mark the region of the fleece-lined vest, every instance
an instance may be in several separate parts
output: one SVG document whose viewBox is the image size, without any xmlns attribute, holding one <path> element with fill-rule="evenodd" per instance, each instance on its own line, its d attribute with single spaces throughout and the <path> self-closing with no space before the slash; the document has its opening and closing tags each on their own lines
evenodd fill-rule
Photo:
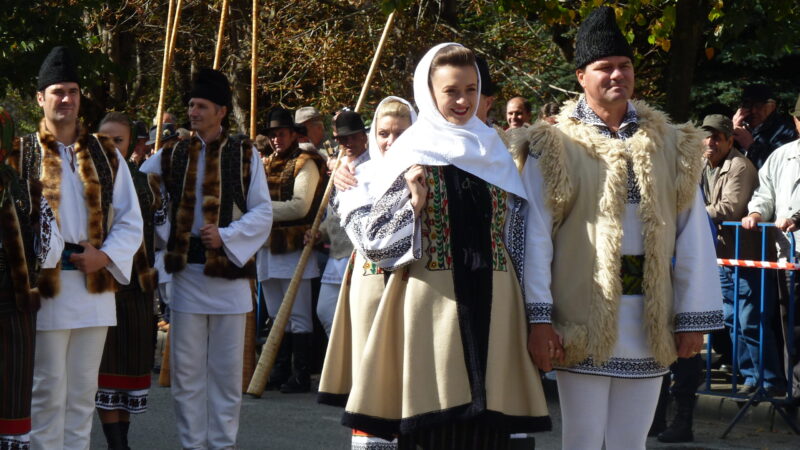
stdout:
<svg viewBox="0 0 800 450">
<path fill-rule="evenodd" d="M 223 133 L 217 140 L 207 144 L 205 152 L 205 170 L 202 185 L 202 209 L 205 224 L 214 224 L 223 229 L 247 212 L 246 201 L 250 180 L 250 170 L 253 146 L 248 138 L 239 135 L 230 137 Z M 172 148 L 163 148 L 162 163 L 163 180 L 172 203 L 170 213 L 172 226 L 165 257 L 165 269 L 170 273 L 179 272 L 186 267 L 194 216 L 198 162 L 200 158 L 203 142 L 194 134 L 191 139 L 179 142 Z M 251 258 L 241 269 L 230 261 L 222 248 L 205 250 L 204 274 L 208 276 L 234 279 L 255 277 L 255 259 Z"/>
<path fill-rule="evenodd" d="M 325 160 L 316 152 L 303 151 L 296 145 L 292 148 L 288 149 L 283 156 L 276 153 L 271 154 L 265 165 L 270 195 L 273 202 L 287 201 L 292 199 L 295 181 L 297 175 L 307 162 L 313 162 L 320 172 L 319 181 L 315 189 L 314 198 L 307 214 L 300 219 L 276 222 L 273 223 L 268 245 L 272 254 L 280 254 L 289 253 L 303 248 L 304 233 L 311 227 L 321 203 L 326 184 Z"/>
<path fill-rule="evenodd" d="M 596 364 L 601 364 L 610 358 L 617 336 L 617 314 L 622 291 L 621 266 L 622 223 L 627 193 L 627 161 L 631 160 L 641 194 L 639 216 L 642 222 L 645 259 L 643 280 L 644 322 L 649 346 L 656 360 L 666 367 L 677 357 L 673 336 L 673 292 L 670 263 L 674 252 L 678 213 L 688 208 L 694 200 L 702 166 L 701 134 L 690 124 L 672 126 L 662 113 L 641 102 L 634 102 L 639 119 L 639 129 L 630 139 L 623 141 L 605 137 L 594 127 L 569 117 L 575 106 L 567 105 L 560 116 L 556 127 L 540 123 L 530 129 L 530 153 L 538 158 L 544 179 L 547 202 L 553 216 L 552 238 L 554 247 L 551 288 L 554 302 L 553 324 L 565 339 L 566 366 L 575 365 L 591 355 Z"/>
<path fill-rule="evenodd" d="M 36 179 L 28 183 L 21 179 L 12 167 L 2 164 L 0 168 L 0 244 L 0 313 L 13 310 L 27 312 L 39 310 L 40 300 L 38 291 L 35 287 L 40 266 L 34 249 L 39 245 L 40 226 L 41 185 Z"/>
<path fill-rule="evenodd" d="M 96 248 L 101 248 L 113 220 L 112 200 L 114 182 L 119 163 L 115 146 L 109 137 L 101 135 L 90 135 L 79 125 L 77 139 L 74 145 L 74 151 L 77 162 L 75 170 L 83 185 L 88 222 L 87 231 L 87 241 Z M 9 164 L 16 168 L 24 180 L 40 180 L 42 184 L 42 194 L 47 200 L 55 215 L 56 220 L 60 224 L 59 208 L 61 195 L 61 160 L 56 137 L 46 129 L 44 120 L 41 120 L 38 132 L 23 137 L 19 153 L 12 153 L 9 157 Z M 116 292 L 117 285 L 113 276 L 104 268 L 86 275 L 86 285 L 88 293 Z M 39 275 L 38 286 L 41 295 L 46 298 L 54 297 L 60 290 L 60 264 L 55 269 L 43 269 Z"/>
</svg>

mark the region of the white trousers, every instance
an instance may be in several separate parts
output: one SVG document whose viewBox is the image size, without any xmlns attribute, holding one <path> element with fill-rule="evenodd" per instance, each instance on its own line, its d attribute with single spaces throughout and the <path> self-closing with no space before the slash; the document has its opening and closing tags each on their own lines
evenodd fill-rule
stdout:
<svg viewBox="0 0 800 450">
<path fill-rule="evenodd" d="M 330 337 L 333 322 L 337 303 L 341 287 L 341 284 L 335 284 L 322 282 L 321 285 L 316 311 L 317 315 L 325 330 L 326 334 Z"/>
<path fill-rule="evenodd" d="M 108 327 L 89 327 L 76 329 L 44 331 L 37 331 L 31 414 L 32 418 L 31 449 L 48 450 L 52 449 L 89 450 L 90 440 L 93 413 L 95 409 L 95 396 L 98 386 L 98 374 Z"/>
<path fill-rule="evenodd" d="M 562 419 L 562 449 L 567 450 L 600 450 L 605 442 L 605 450 L 644 450 L 648 432 L 651 426 L 659 396 L 662 377 L 638 379 L 628 379 L 571 373 L 564 371 L 556 371 Z"/>
<path fill-rule="evenodd" d="M 246 314 L 212 315 L 186 313 L 173 310 L 171 314 L 170 333 L 171 359 L 170 363 L 171 387 L 180 442 L 183 449 L 217 449 L 234 448 L 236 444 L 242 398 L 242 382 L 244 339 L 246 320 Z"/>
<path fill-rule="evenodd" d="M 311 282 L 310 279 L 304 279 L 299 282 L 298 290 L 289 321 L 285 331 L 293 333 L 313 333 L 313 328 Z M 273 318 L 276 316 L 291 280 L 278 278 L 270 278 L 262 281 L 262 287 L 266 300 L 267 308 L 269 316 Z"/>
</svg>

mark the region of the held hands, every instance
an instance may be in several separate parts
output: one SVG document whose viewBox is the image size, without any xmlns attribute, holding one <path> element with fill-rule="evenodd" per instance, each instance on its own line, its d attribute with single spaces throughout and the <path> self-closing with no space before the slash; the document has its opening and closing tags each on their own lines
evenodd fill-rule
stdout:
<svg viewBox="0 0 800 450">
<path fill-rule="evenodd" d="M 563 361 L 564 355 L 563 342 L 561 338 L 555 331 L 552 324 L 533 324 L 530 328 L 528 340 L 528 351 L 534 364 L 542 371 L 552 371 L 554 362 L 558 363 Z"/>
<path fill-rule="evenodd" d="M 703 333 L 699 332 L 676 332 L 674 335 L 676 345 L 679 358 L 690 358 L 698 354 L 702 348 L 703 342 Z"/>
<path fill-rule="evenodd" d="M 111 261 L 107 254 L 96 248 L 87 241 L 82 241 L 79 243 L 84 249 L 83 253 L 73 253 L 70 257 L 70 262 L 80 271 L 86 274 L 91 274 L 107 266 Z"/>
<path fill-rule="evenodd" d="M 222 245 L 222 241 L 220 236 L 218 227 L 213 224 L 205 224 L 200 229 L 200 237 L 203 244 L 206 248 L 213 249 L 219 249 Z"/>
<path fill-rule="evenodd" d="M 424 167 L 419 165 L 414 165 L 405 173 L 404 177 L 411 193 L 411 204 L 413 208 L 415 217 L 419 217 L 426 203 L 427 199 L 428 187 L 426 183 L 426 175 Z"/>
<path fill-rule="evenodd" d="M 334 172 L 334 184 L 338 191 L 345 191 L 357 185 L 357 180 L 354 176 L 354 169 L 348 164 L 340 164 L 339 168 Z"/>
</svg>

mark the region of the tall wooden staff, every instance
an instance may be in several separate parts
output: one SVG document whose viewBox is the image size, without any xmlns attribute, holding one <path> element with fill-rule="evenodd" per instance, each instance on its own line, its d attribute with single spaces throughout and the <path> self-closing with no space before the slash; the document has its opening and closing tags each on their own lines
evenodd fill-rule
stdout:
<svg viewBox="0 0 800 450">
<path fill-rule="evenodd" d="M 252 30 L 251 53 L 251 89 L 250 128 L 249 133 L 251 141 L 256 138 L 257 106 L 257 72 L 258 56 L 257 49 L 258 27 L 258 0 L 253 0 L 252 9 Z"/>
<path fill-rule="evenodd" d="M 314 243 L 311 239 L 305 246 L 284 297 L 260 357 L 254 374 L 246 393 L 259 398 L 265 389 L 268 377 L 273 365 L 284 334 L 284 330 L 289 319 L 303 273 L 306 265 L 311 255 Z M 381 37 L 356 106 L 356 113 L 360 110 L 386 40 L 390 28 L 393 22 L 395 13 L 393 11 L 388 17 Z M 330 177 L 320 207 L 316 215 L 311 228 L 311 236 L 316 234 L 329 201 L 332 190 L 334 177 Z M 333 171 L 335 171 L 341 161 L 343 152 L 340 151 Z"/>
<path fill-rule="evenodd" d="M 162 120 L 164 99 L 168 82 L 169 68 L 171 60 L 171 54 L 174 49 L 173 32 L 172 34 L 173 27 L 177 26 L 177 17 L 180 13 L 181 0 L 178 0 L 178 7 L 176 13 L 175 0 L 170 0 L 167 20 L 165 26 L 165 39 L 161 81 L 158 106 L 156 115 L 157 129 L 155 148 L 160 148 L 160 144 L 162 129 Z M 167 332 L 166 340 L 162 360 L 161 369 L 159 375 L 159 385 L 165 387 L 170 386 L 169 367 L 169 357 L 170 353 L 169 338 L 169 332 Z"/>
<path fill-rule="evenodd" d="M 229 0 L 223 0 L 221 11 L 220 23 L 219 26 L 213 66 L 213 70 L 219 70 L 221 63 L 221 56 L 222 48 L 224 37 L 224 32 L 228 14 L 228 8 Z"/>
<path fill-rule="evenodd" d="M 169 75 L 169 69 L 172 61 L 176 37 L 181 14 L 182 0 L 177 0 L 177 5 L 174 10 L 174 18 L 173 15 L 173 4 L 174 0 L 170 0 L 165 41 L 165 49 L 162 70 L 161 84 L 156 119 L 157 132 L 154 149 L 160 148 L 163 125 L 162 119 L 164 102 L 168 85 Z"/>
</svg>

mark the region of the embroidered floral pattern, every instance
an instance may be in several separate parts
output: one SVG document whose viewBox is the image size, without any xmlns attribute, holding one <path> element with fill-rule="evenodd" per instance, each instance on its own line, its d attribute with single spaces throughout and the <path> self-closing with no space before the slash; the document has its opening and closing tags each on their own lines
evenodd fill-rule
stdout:
<svg viewBox="0 0 800 450">
<path fill-rule="evenodd" d="M 522 213 L 522 208 L 525 201 L 521 198 L 515 196 L 509 219 L 509 225 L 507 237 L 505 243 L 519 282 L 523 298 L 525 298 L 524 268 L 525 222 L 525 218 Z"/>
<path fill-rule="evenodd" d="M 426 171 L 427 175 L 428 193 L 424 219 L 422 221 L 422 233 L 423 241 L 427 243 L 423 252 L 428 258 L 426 266 L 427 270 L 452 270 L 452 259 L 450 237 L 451 230 L 449 221 L 447 193 L 443 176 L 443 167 L 434 167 L 428 167 Z"/>
<path fill-rule="evenodd" d="M 40 264 L 43 264 L 50 251 L 51 245 L 52 229 L 51 224 L 55 222 L 55 217 L 53 212 L 44 196 L 41 197 L 40 212 L 40 235 L 35 237 L 35 239 L 38 244 L 36 247 L 36 252 L 37 258 Z"/>
<path fill-rule="evenodd" d="M 367 260 L 365 260 L 362 266 L 363 274 L 364 276 L 373 275 L 381 275 L 385 272 L 381 268 L 374 263 Z"/>
<path fill-rule="evenodd" d="M 551 323 L 552 309 L 552 304 L 541 302 L 535 302 L 531 303 L 526 303 L 526 312 L 528 323 Z"/>
<path fill-rule="evenodd" d="M 676 314 L 674 324 L 676 332 L 697 331 L 711 331 L 723 328 L 723 310 L 714 310 L 716 311 L 696 312 L 686 312 Z"/>
<path fill-rule="evenodd" d="M 133 414 L 142 413 L 147 410 L 148 396 L 149 390 L 119 391 L 104 389 L 100 388 L 97 392 L 95 402 L 98 409 L 115 410 L 121 409 Z"/>
<path fill-rule="evenodd" d="M 30 435 L 31 434 L 27 433 L 22 435 L 0 435 L 0 449 L 5 450 L 30 450 Z"/>
<path fill-rule="evenodd" d="M 610 376 L 620 378 L 649 378 L 663 376 L 670 371 L 659 364 L 652 358 L 626 358 L 612 357 L 605 363 L 599 366 L 595 365 L 593 359 L 590 357 L 576 365 L 568 368 L 558 368 L 570 372 L 594 375 Z"/>
<path fill-rule="evenodd" d="M 489 190 L 492 200 L 493 219 L 491 224 L 492 246 L 493 256 L 492 261 L 494 271 L 507 271 L 507 261 L 503 247 L 504 227 L 506 219 L 508 195 L 505 191 L 493 185 L 489 185 Z"/>
</svg>

